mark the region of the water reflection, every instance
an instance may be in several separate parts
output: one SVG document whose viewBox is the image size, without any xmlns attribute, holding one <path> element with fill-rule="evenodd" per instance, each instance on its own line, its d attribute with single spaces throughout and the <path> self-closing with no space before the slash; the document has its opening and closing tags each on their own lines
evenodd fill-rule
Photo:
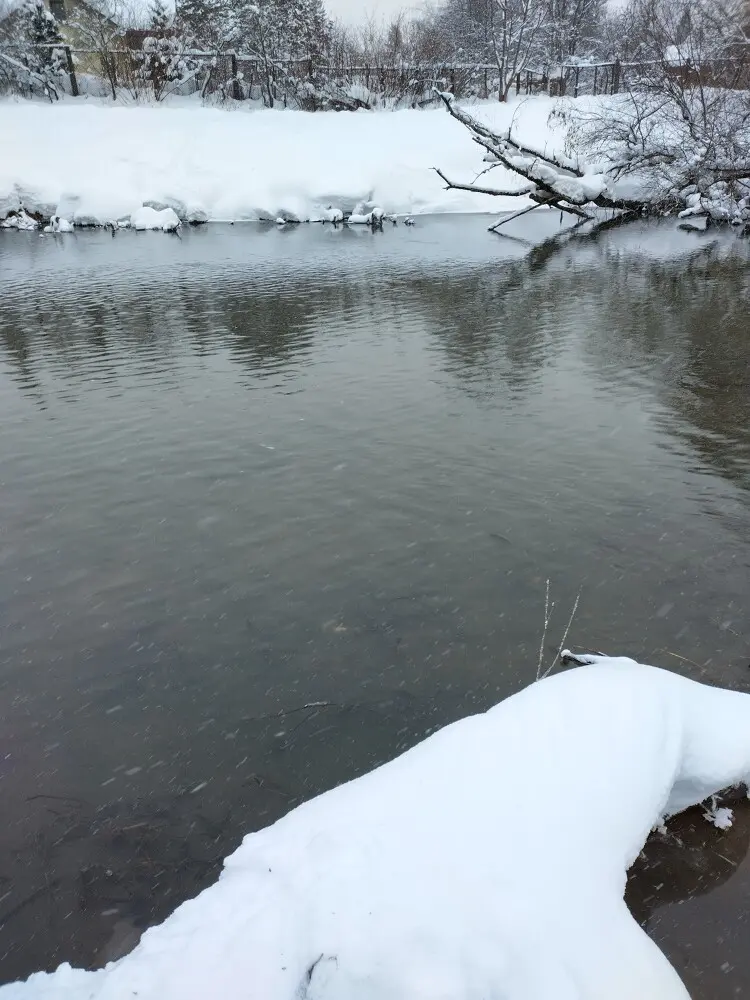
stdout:
<svg viewBox="0 0 750 1000">
<path fill-rule="evenodd" d="M 387 759 L 451 719 L 482 709 L 528 681 L 538 653 L 546 578 L 556 604 L 545 657 L 551 659 L 578 590 L 583 592 L 570 641 L 653 660 L 696 677 L 747 688 L 748 418 L 742 303 L 747 296 L 747 247 L 649 228 L 614 231 L 597 240 L 551 239 L 530 255 L 527 243 L 485 236 L 474 220 L 438 220 L 381 234 L 229 227 L 186 232 L 181 242 L 157 235 L 80 233 L 68 242 L 26 234 L 0 234 L 0 266 L 7 276 L 0 313 L 0 480 L 4 524 L 0 540 L 0 741 L 4 810 L 15 819 L 0 835 L 0 952 L 7 979 L 62 960 L 101 961 L 208 881 L 243 832 L 264 825 L 298 801 Z M 706 888 L 727 876 L 723 863 L 706 870 Z M 741 822 L 735 847 L 739 858 L 750 823 Z"/>
</svg>

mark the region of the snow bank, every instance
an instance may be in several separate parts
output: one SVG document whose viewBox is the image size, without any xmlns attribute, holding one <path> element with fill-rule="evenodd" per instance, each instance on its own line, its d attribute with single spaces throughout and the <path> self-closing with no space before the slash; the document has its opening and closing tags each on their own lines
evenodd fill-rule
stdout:
<svg viewBox="0 0 750 1000">
<path fill-rule="evenodd" d="M 166 208 L 159 210 L 144 205 L 131 214 L 130 225 L 135 229 L 140 231 L 147 230 L 161 230 L 167 232 L 175 231 L 180 225 L 180 219 L 172 208 Z"/>
<path fill-rule="evenodd" d="M 144 205 L 158 211 L 170 208 L 184 221 L 321 220 L 360 208 L 363 215 L 378 206 L 389 214 L 502 211 L 517 206 L 516 200 L 447 190 L 431 168 L 439 167 L 456 179 L 471 180 L 482 166 L 481 152 L 464 129 L 443 110 L 311 114 L 293 111 L 244 112 L 202 107 L 115 107 L 69 101 L 56 105 L 8 101 L 0 102 L 0 133 L 5 139 L 0 163 L 0 219 L 20 207 L 49 219 L 53 214 L 81 225 L 127 220 Z M 542 148 L 551 139 L 547 119 L 554 102 L 536 97 L 520 104 L 482 104 L 473 110 L 496 129 L 507 127 L 515 113 L 519 130 Z M 492 182 L 520 187 L 522 182 L 497 169 L 491 176 Z"/>
<path fill-rule="evenodd" d="M 266 830 L 249 836 L 227 862 L 220 880 L 148 933 L 132 954 L 94 974 L 63 968 L 0 989 L 0 1000 L 204 1000 L 496 1000 L 681 1000 L 688 995 L 670 964 L 629 914 L 623 901 L 626 871 L 660 817 L 689 806 L 750 774 L 750 696 L 704 686 L 628 659 L 594 657 L 595 662 L 536 683 L 488 712 L 451 725 L 393 762 L 305 804 Z"/>
<path fill-rule="evenodd" d="M 37 224 L 36 219 L 31 216 L 22 208 L 21 208 L 4 217 L 0 217 L 0 228 L 5 229 L 30 230 L 37 229 Z"/>
<path fill-rule="evenodd" d="M 73 232 L 74 228 L 72 224 L 67 219 L 61 218 L 57 215 L 53 215 L 50 220 L 49 224 L 44 227 L 44 233 L 68 233 Z"/>
</svg>

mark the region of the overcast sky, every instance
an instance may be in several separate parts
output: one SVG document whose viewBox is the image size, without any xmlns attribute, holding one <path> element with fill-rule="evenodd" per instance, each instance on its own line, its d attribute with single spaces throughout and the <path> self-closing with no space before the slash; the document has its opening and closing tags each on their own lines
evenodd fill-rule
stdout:
<svg viewBox="0 0 750 1000">
<path fill-rule="evenodd" d="M 421 6 L 420 0 L 325 0 L 325 6 L 333 17 L 350 22 L 355 22 L 364 20 L 368 14 L 374 14 L 378 20 L 389 17 L 401 10 L 410 11 L 418 10 Z"/>
</svg>

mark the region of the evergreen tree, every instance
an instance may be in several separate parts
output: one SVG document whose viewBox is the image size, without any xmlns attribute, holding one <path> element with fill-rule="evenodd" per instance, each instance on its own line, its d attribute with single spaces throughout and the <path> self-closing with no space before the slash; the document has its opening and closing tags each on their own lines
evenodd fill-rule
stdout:
<svg viewBox="0 0 750 1000">
<path fill-rule="evenodd" d="M 320 57 L 326 50 L 330 33 L 330 23 L 326 15 L 322 0 L 241 0 L 234 12 L 234 34 L 236 47 L 246 49 L 257 58 L 261 75 L 264 101 L 270 106 L 289 95 L 296 97 L 297 91 L 303 82 L 309 92 L 309 61 Z M 301 72 L 298 64 L 304 61 L 306 65 L 305 72 Z"/>
<path fill-rule="evenodd" d="M 218 52 L 222 51 L 228 46 L 231 36 L 231 11 L 227 0 L 180 0 L 176 10 L 176 21 L 180 30 L 191 44 Z"/>
<path fill-rule="evenodd" d="M 64 43 L 55 19 L 40 0 L 29 0 L 22 8 L 19 23 L 19 40 L 24 46 L 20 60 L 28 72 L 28 82 L 32 87 L 39 86 L 50 99 L 58 99 L 64 63 L 62 47 Z"/>
</svg>

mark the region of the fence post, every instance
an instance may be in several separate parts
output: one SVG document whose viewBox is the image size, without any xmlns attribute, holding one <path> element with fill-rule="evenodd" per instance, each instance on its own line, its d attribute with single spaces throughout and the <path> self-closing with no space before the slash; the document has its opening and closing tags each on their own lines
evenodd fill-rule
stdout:
<svg viewBox="0 0 750 1000">
<path fill-rule="evenodd" d="M 236 55 L 233 51 L 230 56 L 231 62 L 232 84 L 232 95 L 235 100 L 242 100 L 242 94 L 237 76 L 238 70 L 238 65 Z"/>
<path fill-rule="evenodd" d="M 70 81 L 71 91 L 73 97 L 79 97 L 79 90 L 71 50 L 69 46 L 65 44 L 64 49 L 66 57 L 67 69 Z"/>
<path fill-rule="evenodd" d="M 455 68 L 451 68 L 450 75 L 450 89 L 452 94 L 455 95 L 456 92 L 455 87 Z"/>
<path fill-rule="evenodd" d="M 580 67 L 576 66 L 574 86 L 574 98 L 577 98 L 579 95 L 579 79 Z"/>
<path fill-rule="evenodd" d="M 565 95 L 565 68 L 561 65 L 560 69 L 560 73 L 559 96 L 561 97 Z"/>
<path fill-rule="evenodd" d="M 593 95 L 596 96 L 597 92 L 598 66 L 597 64 L 594 68 L 595 70 L 594 74 L 593 87 Z"/>
<path fill-rule="evenodd" d="M 488 80 L 487 69 L 485 68 L 483 72 L 484 82 L 484 89 L 483 96 L 485 99 L 489 99 Z"/>
<path fill-rule="evenodd" d="M 532 85 L 532 75 L 531 71 L 527 70 L 526 75 L 526 95 L 529 95 L 531 93 Z"/>
<path fill-rule="evenodd" d="M 618 58 L 614 63 L 612 81 L 612 94 L 617 94 L 619 91 L 620 77 L 621 65 Z"/>
</svg>

